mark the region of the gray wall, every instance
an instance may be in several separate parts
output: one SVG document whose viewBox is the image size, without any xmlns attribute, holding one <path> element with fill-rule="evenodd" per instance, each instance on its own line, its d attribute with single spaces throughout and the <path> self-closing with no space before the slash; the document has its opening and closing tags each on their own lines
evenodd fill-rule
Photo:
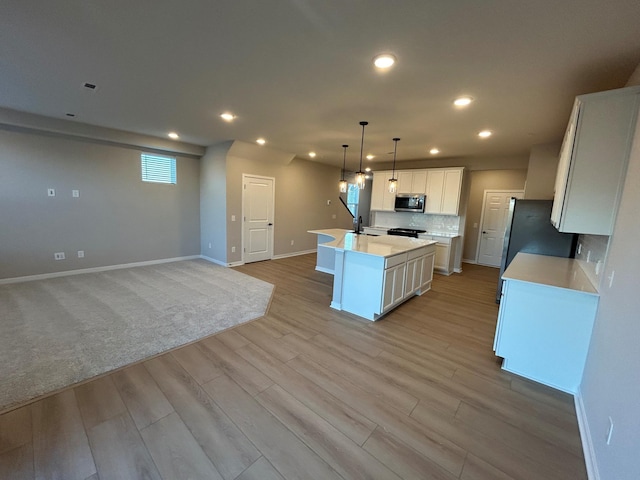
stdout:
<svg viewBox="0 0 640 480">
<path fill-rule="evenodd" d="M 226 143 L 208 147 L 200 163 L 200 210 L 201 254 L 224 264 L 227 264 L 227 235 L 226 220 L 227 216 L 226 183 L 226 164 L 227 154 L 233 142 L 224 142 Z"/>
<path fill-rule="evenodd" d="M 463 256 L 463 260 L 475 262 L 477 251 L 477 246 L 479 229 L 482 212 L 482 207 L 484 195 L 484 191 L 489 189 L 506 190 L 513 190 L 524 189 L 527 174 L 527 170 L 477 170 L 469 172 L 469 187 L 464 235 Z M 479 225 L 474 228 L 474 224 Z"/>
<path fill-rule="evenodd" d="M 200 254 L 199 229 L 199 160 L 189 157 L 177 157 L 177 185 L 150 184 L 141 181 L 140 166 L 140 150 L 75 139 L 0 129 L 0 279 L 86 268 Z M 54 261 L 54 252 L 65 252 L 66 260 Z M 56 197 L 47 197 L 47 188 L 56 189 Z M 80 198 L 72 198 L 72 189 L 80 190 Z M 77 258 L 77 250 L 85 250 L 85 259 Z"/>
<path fill-rule="evenodd" d="M 559 158 L 560 143 L 548 143 L 548 144 L 533 145 L 530 155 L 526 180 L 525 195 L 525 199 L 554 199 L 555 180 Z"/>
<path fill-rule="evenodd" d="M 275 178 L 274 255 L 284 255 L 316 249 L 317 237 L 306 230 L 329 228 L 352 228 L 351 218 L 346 210 L 339 202 L 338 182 L 340 178 L 340 168 L 291 157 L 274 150 L 241 142 L 235 142 L 227 157 L 226 171 L 227 175 L 227 263 L 233 263 L 242 261 L 241 247 L 242 229 L 241 217 L 242 213 L 242 174 L 250 174 Z M 238 221 L 232 223 L 230 215 L 235 215 Z M 236 253 L 231 252 L 231 246 L 236 246 Z M 331 200 L 331 205 L 327 206 L 327 200 Z"/>
<path fill-rule="evenodd" d="M 640 125 L 639 121 L 614 231 L 609 246 L 609 251 L 600 292 L 600 302 L 581 388 L 581 392 L 589 430 L 601 480 L 637 478 L 640 471 L 640 372 L 640 350 L 638 343 L 640 336 L 640 297 L 638 293 L 638 273 L 640 269 L 640 256 L 637 252 L 637 244 L 640 237 L 640 223 L 638 219 L 638 206 L 640 202 Z M 609 416 L 614 421 L 614 429 L 610 446 L 605 444 L 606 432 L 609 425 Z M 608 277 L 615 271 L 613 286 L 609 287 Z"/>
</svg>

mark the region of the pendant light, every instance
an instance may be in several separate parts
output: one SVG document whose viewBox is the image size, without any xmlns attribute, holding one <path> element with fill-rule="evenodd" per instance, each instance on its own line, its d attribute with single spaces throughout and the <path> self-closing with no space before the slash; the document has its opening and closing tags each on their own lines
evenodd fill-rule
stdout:
<svg viewBox="0 0 640 480">
<path fill-rule="evenodd" d="M 347 192 L 348 184 L 344 177 L 345 173 L 346 157 L 346 150 L 348 147 L 348 145 L 342 145 L 344 151 L 343 156 L 343 163 L 342 170 L 341 179 L 339 183 L 339 190 L 342 194 Z"/>
<path fill-rule="evenodd" d="M 389 193 L 396 193 L 397 191 L 397 185 L 398 181 L 395 177 L 396 154 L 397 150 L 397 142 L 401 139 L 399 138 L 393 138 L 394 144 L 393 170 L 391 179 L 389 179 L 388 188 Z"/>
<path fill-rule="evenodd" d="M 360 190 L 364 189 L 366 185 L 365 174 L 362 170 L 363 147 L 364 137 L 364 131 L 365 127 L 369 123 L 366 121 L 362 121 L 358 123 L 362 126 L 361 148 L 360 153 L 360 159 L 359 170 L 355 173 L 356 179 L 356 184 Z"/>
</svg>

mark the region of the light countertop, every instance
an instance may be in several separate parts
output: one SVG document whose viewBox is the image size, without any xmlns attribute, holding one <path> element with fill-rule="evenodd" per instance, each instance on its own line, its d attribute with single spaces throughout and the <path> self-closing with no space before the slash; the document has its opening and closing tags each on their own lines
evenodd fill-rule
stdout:
<svg viewBox="0 0 640 480">
<path fill-rule="evenodd" d="M 584 293 L 598 295 L 598 291 L 592 284 L 579 264 L 575 259 L 557 257 L 524 253 L 518 253 L 504 273 L 502 278 L 508 280 L 514 280 L 545 285 L 584 292 Z"/>
<path fill-rule="evenodd" d="M 436 241 L 418 239 L 399 236 L 393 236 L 383 235 L 379 236 L 357 235 L 350 230 L 338 229 L 327 229 L 323 230 L 311 230 L 307 232 L 319 235 L 325 235 L 334 238 L 334 240 L 320 244 L 326 247 L 332 247 L 338 250 L 357 252 L 376 256 L 387 257 L 400 254 L 426 246 L 435 245 Z"/>
</svg>

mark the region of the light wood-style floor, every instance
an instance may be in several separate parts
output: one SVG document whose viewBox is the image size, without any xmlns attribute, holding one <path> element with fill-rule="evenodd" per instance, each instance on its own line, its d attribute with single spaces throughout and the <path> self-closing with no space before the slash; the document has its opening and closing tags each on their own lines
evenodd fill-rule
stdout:
<svg viewBox="0 0 640 480">
<path fill-rule="evenodd" d="M 237 269 L 277 285 L 268 316 L 44 399 L 0 416 L 0 479 L 62 479 L 66 480 L 183 479 L 267 480 L 278 479 L 492 479 L 587 479 L 572 397 L 501 371 L 491 348 L 498 307 L 493 303 L 498 270 L 465 264 L 463 273 L 445 277 L 436 275 L 431 291 L 404 304 L 375 324 L 329 308 L 332 276 L 314 271 L 315 254 L 247 265 Z"/>
</svg>

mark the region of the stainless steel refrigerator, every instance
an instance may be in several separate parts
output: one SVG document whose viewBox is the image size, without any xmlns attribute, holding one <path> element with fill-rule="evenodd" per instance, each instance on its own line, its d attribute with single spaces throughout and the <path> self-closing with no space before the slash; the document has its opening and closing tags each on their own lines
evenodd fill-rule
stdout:
<svg viewBox="0 0 640 480">
<path fill-rule="evenodd" d="M 509 216 L 507 220 L 498 286 L 496 296 L 496 303 L 500 302 L 502 286 L 502 275 L 517 253 L 521 252 L 569 258 L 574 258 L 578 238 L 578 234 L 561 233 L 551 224 L 550 219 L 553 200 L 526 200 L 512 198 L 510 202 Z"/>
</svg>

